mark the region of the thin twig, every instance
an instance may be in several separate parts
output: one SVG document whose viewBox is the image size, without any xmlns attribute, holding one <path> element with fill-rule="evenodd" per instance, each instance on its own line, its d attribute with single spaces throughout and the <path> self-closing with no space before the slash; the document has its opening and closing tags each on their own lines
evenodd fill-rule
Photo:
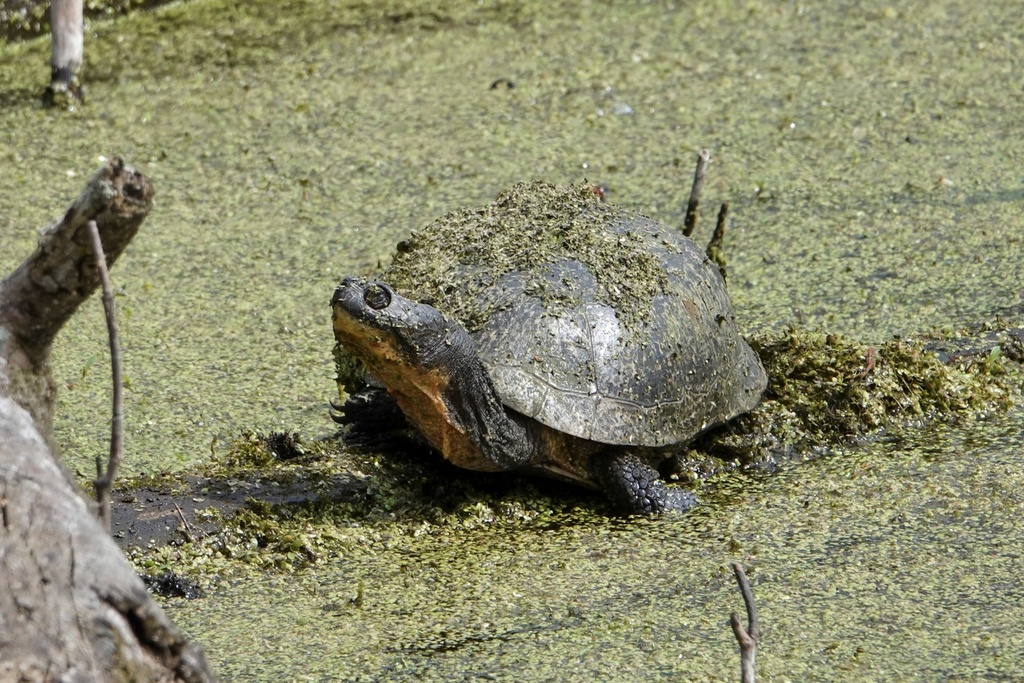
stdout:
<svg viewBox="0 0 1024 683">
<path fill-rule="evenodd" d="M 693 183 L 684 221 L 684 227 L 683 231 L 684 235 L 688 237 L 692 235 L 696 226 L 697 213 L 704 182 L 705 173 L 710 160 L 710 152 L 706 149 L 702 149 L 699 153 Z"/>
<path fill-rule="evenodd" d="M 191 527 L 179 505 L 174 502 L 174 507 L 183 526 L 183 532 L 189 542 L 195 541 L 193 535 L 191 532 Z"/>
<path fill-rule="evenodd" d="M 737 613 L 733 612 L 730 617 L 731 626 L 741 650 L 741 683 L 755 683 L 755 667 L 756 647 L 759 636 L 759 629 L 758 618 L 753 593 L 742 566 L 737 561 L 731 564 L 743 597 L 747 613 L 748 624 L 745 629 Z"/>
<path fill-rule="evenodd" d="M 117 469 L 122 459 L 123 447 L 123 386 L 120 350 L 113 290 L 108 271 L 104 252 L 96 221 L 90 220 L 87 225 L 102 286 L 102 298 L 108 331 L 112 371 L 113 395 L 113 413 L 111 423 L 111 439 L 110 452 L 105 473 L 96 479 L 95 486 L 100 521 L 109 533 L 111 529 L 111 492 Z"/>
<path fill-rule="evenodd" d="M 715 229 L 706 249 L 706 253 L 711 261 L 717 264 L 724 280 L 726 277 L 726 261 L 724 253 L 724 236 L 728 212 L 728 203 L 722 203 L 718 216 Z"/>
<path fill-rule="evenodd" d="M 856 376 L 857 379 L 864 379 L 876 368 L 877 349 L 873 346 L 869 346 L 865 355 L 865 366 Z"/>
</svg>

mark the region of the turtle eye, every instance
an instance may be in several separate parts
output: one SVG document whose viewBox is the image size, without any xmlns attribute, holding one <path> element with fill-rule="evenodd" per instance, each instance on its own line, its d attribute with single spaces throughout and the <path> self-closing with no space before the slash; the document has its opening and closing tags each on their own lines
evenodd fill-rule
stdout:
<svg viewBox="0 0 1024 683">
<path fill-rule="evenodd" d="M 391 293 L 384 287 L 377 284 L 373 284 L 368 286 L 364 292 L 363 298 L 366 305 L 376 310 L 381 310 L 389 306 L 391 302 Z"/>
</svg>

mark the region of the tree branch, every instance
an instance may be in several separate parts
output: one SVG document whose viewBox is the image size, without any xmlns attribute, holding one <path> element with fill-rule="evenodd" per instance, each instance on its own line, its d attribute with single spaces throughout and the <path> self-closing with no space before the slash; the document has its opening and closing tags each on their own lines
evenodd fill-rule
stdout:
<svg viewBox="0 0 1024 683">
<path fill-rule="evenodd" d="M 56 334 L 79 306 L 99 285 L 104 274 L 94 261 L 93 236 L 102 243 L 96 251 L 102 264 L 111 263 L 123 252 L 151 208 L 153 191 L 149 180 L 116 158 L 105 164 L 58 223 L 42 232 L 36 252 L 0 284 L 0 625 L 0 681 L 110 681 L 206 683 L 215 680 L 199 648 L 178 631 L 147 592 L 143 582 L 90 512 L 77 486 L 55 457 L 51 426 L 55 389 L 49 366 L 50 347 Z M 112 361 L 115 365 L 115 394 L 121 385 L 116 337 L 112 332 Z M 112 452 L 105 479 L 112 481 L 120 455 Z M 120 406 L 115 406 L 114 430 L 120 431 Z"/>
<path fill-rule="evenodd" d="M 91 219 L 95 221 L 106 249 L 108 265 L 114 263 L 134 237 L 152 205 L 153 187 L 148 178 L 115 157 L 104 164 L 58 223 L 42 231 L 35 253 L 0 283 L 0 323 L 28 349 L 48 350 L 55 336 L 79 306 L 100 284 L 99 273 L 92 266 L 91 247 L 86 226 Z"/>
<path fill-rule="evenodd" d="M 58 331 L 100 284 L 100 274 L 94 266 L 87 225 L 90 220 L 95 220 L 105 249 L 108 266 L 112 265 L 132 240 L 151 208 L 154 191 L 150 180 L 115 156 L 105 163 L 58 222 L 42 231 L 35 252 L 14 271 L 0 282 L 0 393 L 7 393 L 30 412 L 44 434 L 48 435 L 52 426 L 52 408 L 55 392 L 51 382 L 46 386 L 50 348 Z"/>
</svg>

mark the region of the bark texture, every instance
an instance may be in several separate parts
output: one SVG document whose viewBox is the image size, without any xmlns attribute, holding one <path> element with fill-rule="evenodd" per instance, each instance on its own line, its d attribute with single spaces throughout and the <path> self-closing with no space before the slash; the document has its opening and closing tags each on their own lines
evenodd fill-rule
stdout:
<svg viewBox="0 0 1024 683">
<path fill-rule="evenodd" d="M 152 206 L 153 188 L 148 179 L 116 158 L 106 162 L 60 221 L 42 232 L 36 252 L 0 284 L 0 682 L 13 681 L 172 681 L 201 682 L 214 680 L 199 649 L 179 632 L 149 595 L 142 582 L 94 517 L 90 507 L 53 453 L 51 428 L 54 388 L 49 368 L 50 346 L 56 334 L 99 283 L 87 229 L 89 220 L 96 220 L 110 264 L 124 251 Z"/>
<path fill-rule="evenodd" d="M 77 491 L 68 483 L 28 413 L 8 397 L 0 397 L 0 616 L 0 681 L 212 681 L 200 649 L 192 645 L 168 620 L 112 540 L 99 525 Z"/>
</svg>

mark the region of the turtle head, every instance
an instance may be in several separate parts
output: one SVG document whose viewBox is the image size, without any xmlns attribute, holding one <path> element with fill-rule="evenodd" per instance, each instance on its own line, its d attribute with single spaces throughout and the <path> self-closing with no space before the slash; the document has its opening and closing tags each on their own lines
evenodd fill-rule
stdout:
<svg viewBox="0 0 1024 683">
<path fill-rule="evenodd" d="M 462 327 L 431 306 L 413 301 L 400 295 L 385 283 L 347 277 L 337 288 L 332 299 L 333 325 L 337 341 L 353 356 L 359 359 L 372 376 L 386 388 L 405 415 L 448 460 L 459 466 L 479 470 L 509 469 L 532 456 L 532 447 L 521 426 L 509 418 L 477 354 L 475 342 Z"/>
<path fill-rule="evenodd" d="M 463 331 L 436 309 L 401 296 L 385 283 L 349 277 L 343 280 L 337 288 L 332 299 L 334 333 L 339 343 L 363 362 L 378 379 L 387 382 L 380 371 L 387 366 L 405 372 L 434 369 L 444 362 L 453 341 Z"/>
</svg>

